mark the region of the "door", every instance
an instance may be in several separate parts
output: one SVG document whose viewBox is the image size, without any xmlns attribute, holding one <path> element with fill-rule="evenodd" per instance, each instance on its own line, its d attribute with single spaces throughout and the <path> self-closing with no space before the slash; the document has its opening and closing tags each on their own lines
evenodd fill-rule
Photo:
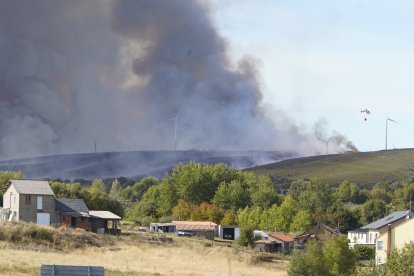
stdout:
<svg viewBox="0 0 414 276">
<path fill-rule="evenodd" d="M 37 224 L 46 225 L 50 225 L 50 213 L 37 213 Z"/>
</svg>

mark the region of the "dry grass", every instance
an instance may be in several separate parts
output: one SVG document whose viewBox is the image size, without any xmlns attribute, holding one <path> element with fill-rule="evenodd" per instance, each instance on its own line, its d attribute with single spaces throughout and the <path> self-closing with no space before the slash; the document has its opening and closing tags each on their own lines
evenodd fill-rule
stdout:
<svg viewBox="0 0 414 276">
<path fill-rule="evenodd" d="M 96 248 L 92 247 L 74 250 L 70 252 L 48 252 L 14 249 L 8 242 L 0 244 L 1 255 L 0 262 L 0 275 L 17 275 L 33 275 L 42 264 L 89 265 L 98 266 L 105 266 L 106 275 L 286 275 L 287 265 L 286 261 L 266 263 L 251 263 L 255 253 L 250 251 L 238 251 L 233 248 L 215 245 L 206 247 L 201 243 L 196 242 L 165 244 L 127 239 L 116 242 L 116 246 Z"/>
<path fill-rule="evenodd" d="M 77 248 L 82 248 L 86 246 L 92 246 L 99 247 L 112 244 L 113 242 L 113 238 L 109 236 L 104 236 L 85 231 L 81 229 L 74 229 L 62 227 L 60 228 L 49 227 L 38 225 L 33 223 L 17 222 L 18 221 L 8 222 L 0 221 L 0 240 L 12 243 L 17 247 L 33 247 L 39 250 L 71 250 Z"/>
</svg>

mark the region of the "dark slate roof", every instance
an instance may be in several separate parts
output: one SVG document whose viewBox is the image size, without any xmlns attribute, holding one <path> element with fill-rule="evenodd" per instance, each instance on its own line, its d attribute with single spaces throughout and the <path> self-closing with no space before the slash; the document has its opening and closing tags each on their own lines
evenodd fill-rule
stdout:
<svg viewBox="0 0 414 276">
<path fill-rule="evenodd" d="M 404 210 L 406 211 L 397 211 L 383 218 L 373 222 L 369 224 L 362 227 L 360 228 L 363 229 L 378 229 L 383 227 L 387 225 L 403 218 L 407 216 L 412 217 L 414 216 L 414 213 L 409 210 Z"/>
<path fill-rule="evenodd" d="M 13 185 L 16 190 L 19 194 L 23 194 L 42 195 L 54 195 L 54 194 L 48 182 L 48 181 L 26 180 L 10 180 L 7 188 L 11 185 Z"/>
<path fill-rule="evenodd" d="M 365 229 L 359 228 L 357 229 L 356 229 L 348 231 L 348 233 L 362 233 L 370 231 L 368 230 L 370 229 Z"/>
<path fill-rule="evenodd" d="M 72 213 L 76 214 L 76 213 L 80 214 L 83 213 L 88 214 L 89 210 L 86 205 L 82 199 L 74 199 L 62 198 L 60 199 L 56 199 L 56 207 L 57 211 L 64 213 Z"/>
</svg>

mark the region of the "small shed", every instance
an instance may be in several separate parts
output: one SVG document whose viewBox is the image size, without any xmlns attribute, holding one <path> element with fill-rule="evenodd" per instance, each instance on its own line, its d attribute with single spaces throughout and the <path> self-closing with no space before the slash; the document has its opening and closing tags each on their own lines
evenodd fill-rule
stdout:
<svg viewBox="0 0 414 276">
<path fill-rule="evenodd" d="M 218 237 L 224 239 L 231 240 L 235 240 L 239 239 L 240 235 L 240 228 L 239 226 L 231 225 L 219 225 L 218 228 Z"/>
<path fill-rule="evenodd" d="M 291 236 L 287 234 L 275 232 L 276 233 L 269 233 L 269 236 L 271 240 L 276 241 L 276 251 L 285 252 L 291 252 L 289 251 L 293 250 L 294 242 L 294 238 Z"/>
<path fill-rule="evenodd" d="M 254 242 L 255 248 L 255 250 L 263 252 L 274 252 L 278 251 L 278 244 L 276 241 L 272 240 L 257 240 Z"/>
<path fill-rule="evenodd" d="M 150 223 L 150 229 L 155 232 L 166 233 L 175 233 L 176 231 L 176 224 L 171 222 L 169 223 Z"/>
<path fill-rule="evenodd" d="M 209 239 L 214 239 L 214 238 L 217 234 L 217 230 L 218 226 L 216 223 L 209 221 L 173 221 L 171 222 L 176 224 L 176 230 L 178 235 L 185 235 L 203 237 Z"/>
<path fill-rule="evenodd" d="M 63 198 L 59 199 L 56 199 L 56 209 L 60 220 L 60 224 L 68 226 L 75 228 L 80 228 L 91 231 L 91 224 L 90 220 L 89 211 L 85 203 L 82 199 L 76 199 Z"/>
<path fill-rule="evenodd" d="M 120 234 L 121 230 L 118 227 L 121 217 L 118 216 L 109 211 L 89 211 L 89 214 L 91 223 L 91 227 L 93 232 L 102 233 L 107 233 L 116 235 Z"/>
<path fill-rule="evenodd" d="M 310 230 L 303 233 L 299 235 L 294 238 L 294 244 L 295 248 L 299 249 L 303 249 L 305 248 L 308 241 L 314 239 L 320 240 L 322 243 L 326 243 L 331 237 L 335 236 L 339 236 L 340 234 L 338 231 L 324 224 L 320 223 L 319 224 L 310 229 Z"/>
</svg>

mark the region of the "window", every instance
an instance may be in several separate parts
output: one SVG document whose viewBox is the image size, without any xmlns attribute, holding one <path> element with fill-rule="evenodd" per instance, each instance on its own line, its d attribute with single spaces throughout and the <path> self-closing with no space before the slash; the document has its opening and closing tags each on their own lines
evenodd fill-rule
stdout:
<svg viewBox="0 0 414 276">
<path fill-rule="evenodd" d="M 25 201 L 26 205 L 30 205 L 31 203 L 31 196 L 29 195 L 25 195 Z"/>
<path fill-rule="evenodd" d="M 43 208 L 43 197 L 41 196 L 37 196 L 37 208 L 38 210 L 42 210 Z"/>
<path fill-rule="evenodd" d="M 383 250 L 383 241 L 377 241 L 377 250 Z"/>
</svg>

